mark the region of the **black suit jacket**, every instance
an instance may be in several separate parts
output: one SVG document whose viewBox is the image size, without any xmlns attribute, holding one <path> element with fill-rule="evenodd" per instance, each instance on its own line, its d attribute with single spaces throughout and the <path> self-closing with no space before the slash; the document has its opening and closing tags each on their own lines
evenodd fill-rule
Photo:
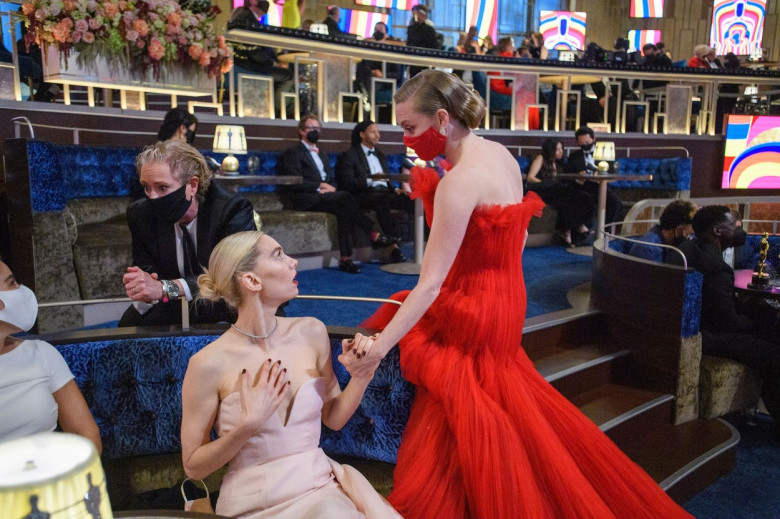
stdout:
<svg viewBox="0 0 780 519">
<path fill-rule="evenodd" d="M 303 183 L 281 186 L 282 190 L 287 193 L 294 208 L 298 210 L 306 210 L 318 202 L 320 195 L 317 191 L 322 181 L 319 170 L 307 147 L 300 141 L 299 143 L 283 152 L 277 163 L 277 175 L 299 175 L 303 177 Z M 324 169 L 327 175 L 326 182 L 336 187 L 337 185 L 334 178 L 327 155 L 321 151 L 318 154 L 323 163 Z"/>
<path fill-rule="evenodd" d="M 367 180 L 371 175 L 367 157 L 360 144 L 356 144 L 340 154 L 337 161 L 335 171 L 336 179 L 340 190 L 347 191 L 355 195 L 362 193 L 371 191 L 371 189 L 367 184 Z M 387 163 L 384 154 L 379 150 L 375 148 L 376 154 L 382 168 L 382 172 L 388 173 Z"/>
<path fill-rule="evenodd" d="M 683 243 L 678 248 L 684 253 L 689 267 L 693 268 L 703 274 L 701 318 L 701 330 L 712 332 L 743 332 L 754 333 L 756 329 L 752 319 L 738 312 L 734 289 L 734 271 L 723 259 L 722 252 L 718 246 L 703 239 L 697 238 Z"/>
<path fill-rule="evenodd" d="M 417 47 L 435 49 L 439 49 L 440 47 L 436 31 L 433 27 L 426 23 L 412 22 L 407 29 L 407 45 Z"/>
<path fill-rule="evenodd" d="M 177 264 L 176 244 L 174 225 L 160 221 L 152 211 L 147 198 L 135 202 L 128 208 L 127 215 L 132 238 L 133 264 L 150 273 L 157 273 L 160 279 L 178 279 L 182 277 Z M 213 249 L 222 238 L 240 231 L 256 230 L 253 209 L 250 202 L 225 189 L 213 181 L 198 209 L 197 222 L 197 253 L 199 264 L 206 266 Z M 198 293 L 197 276 L 191 276 L 185 279 L 193 296 Z"/>
<path fill-rule="evenodd" d="M 564 167 L 565 173 L 578 173 L 582 171 L 587 171 L 584 152 L 578 149 L 570 153 Z"/>
</svg>

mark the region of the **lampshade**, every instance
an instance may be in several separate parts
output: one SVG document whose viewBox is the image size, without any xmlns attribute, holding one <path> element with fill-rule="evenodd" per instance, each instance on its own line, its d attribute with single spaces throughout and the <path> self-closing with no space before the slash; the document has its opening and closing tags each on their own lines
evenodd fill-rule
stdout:
<svg viewBox="0 0 780 519">
<path fill-rule="evenodd" d="M 615 161 L 615 142 L 607 142 L 597 141 L 595 145 L 594 156 L 594 161 Z"/>
<path fill-rule="evenodd" d="M 106 488 L 105 476 L 95 446 L 88 440 L 78 435 L 51 432 L 38 434 L 0 443 L 0 499 L 0 510 L 4 519 L 20 519 L 46 517 L 53 519 L 112 519 L 113 515 Z"/>
<path fill-rule="evenodd" d="M 213 151 L 219 153 L 227 153 L 228 155 L 223 159 L 222 168 L 225 174 L 237 174 L 239 167 L 238 160 L 232 155 L 237 154 L 247 154 L 247 147 L 246 138 L 243 126 L 225 125 L 216 125 L 213 147 Z"/>
<path fill-rule="evenodd" d="M 744 90 L 744 95 L 747 96 L 756 96 L 758 93 L 758 87 L 756 86 L 746 86 Z"/>
</svg>

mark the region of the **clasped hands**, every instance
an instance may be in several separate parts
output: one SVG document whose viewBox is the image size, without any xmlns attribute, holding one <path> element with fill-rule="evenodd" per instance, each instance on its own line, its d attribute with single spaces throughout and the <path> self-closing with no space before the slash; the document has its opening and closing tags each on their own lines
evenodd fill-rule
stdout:
<svg viewBox="0 0 780 519">
<path fill-rule="evenodd" d="M 127 268 L 127 272 L 123 277 L 122 281 L 125 286 L 126 294 L 131 300 L 147 303 L 162 299 L 162 283 L 158 279 L 158 275 L 154 273 L 149 274 L 138 267 L 132 266 Z"/>
<path fill-rule="evenodd" d="M 345 367 L 352 377 L 361 378 L 372 378 L 382 358 L 376 353 L 371 356 L 371 350 L 374 343 L 379 337 L 379 333 L 368 337 L 359 333 L 352 339 L 346 339 L 342 340 L 342 353 L 338 357 L 339 362 Z"/>
</svg>

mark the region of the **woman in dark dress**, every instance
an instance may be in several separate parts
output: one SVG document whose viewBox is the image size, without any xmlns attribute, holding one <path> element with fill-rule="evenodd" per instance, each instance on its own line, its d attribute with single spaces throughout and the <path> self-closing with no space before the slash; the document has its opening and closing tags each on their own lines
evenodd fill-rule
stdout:
<svg viewBox="0 0 780 519">
<path fill-rule="evenodd" d="M 574 182 L 566 182 L 558 178 L 558 173 L 562 171 L 563 146 L 560 140 L 549 138 L 542 143 L 542 153 L 536 156 L 532 162 L 527 175 L 527 189 L 537 192 L 545 203 L 555 208 L 558 212 L 558 219 L 557 226 L 561 234 L 561 238 L 568 247 L 574 247 L 579 239 L 587 236 L 590 231 L 586 224 L 592 221 L 595 211 L 595 204 L 591 197 L 586 193 Z"/>
</svg>

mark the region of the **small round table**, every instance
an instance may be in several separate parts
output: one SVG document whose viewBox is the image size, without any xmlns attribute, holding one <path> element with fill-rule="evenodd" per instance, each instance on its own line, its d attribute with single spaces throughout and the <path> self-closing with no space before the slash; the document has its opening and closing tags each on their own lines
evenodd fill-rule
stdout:
<svg viewBox="0 0 780 519">
<path fill-rule="evenodd" d="M 780 287 L 777 283 L 779 279 L 770 280 L 770 285 L 768 289 L 764 290 L 749 288 L 748 284 L 752 282 L 752 276 L 754 271 L 751 269 L 735 270 L 735 279 L 734 286 L 736 290 L 752 297 L 762 297 L 766 299 L 772 299 L 780 301 Z"/>
</svg>

